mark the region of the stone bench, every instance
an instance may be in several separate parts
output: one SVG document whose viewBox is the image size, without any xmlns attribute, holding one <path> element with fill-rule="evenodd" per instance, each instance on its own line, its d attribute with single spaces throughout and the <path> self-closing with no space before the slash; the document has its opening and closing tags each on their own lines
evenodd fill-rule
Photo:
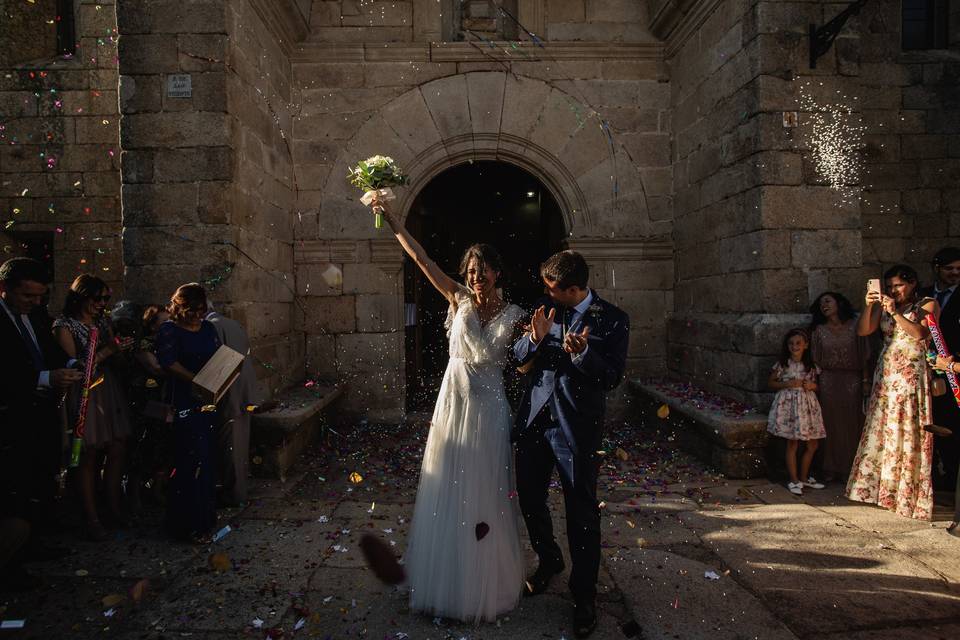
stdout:
<svg viewBox="0 0 960 640">
<path fill-rule="evenodd" d="M 658 408 L 666 404 L 670 410 L 668 421 L 681 447 L 689 451 L 730 479 L 746 479 L 766 476 L 768 439 L 766 415 L 750 411 L 727 413 L 711 405 L 722 405 L 722 399 L 704 392 L 691 395 L 689 385 L 665 379 L 651 380 L 629 380 L 630 387 L 640 404 L 644 416 L 655 416 Z"/>
<path fill-rule="evenodd" d="M 292 388 L 278 395 L 265 411 L 256 413 L 252 416 L 251 433 L 251 455 L 254 459 L 253 472 L 258 475 L 285 479 L 287 472 L 298 457 L 321 430 L 324 410 L 339 398 L 343 391 L 340 385 L 314 385 L 309 388 L 301 387 Z"/>
</svg>

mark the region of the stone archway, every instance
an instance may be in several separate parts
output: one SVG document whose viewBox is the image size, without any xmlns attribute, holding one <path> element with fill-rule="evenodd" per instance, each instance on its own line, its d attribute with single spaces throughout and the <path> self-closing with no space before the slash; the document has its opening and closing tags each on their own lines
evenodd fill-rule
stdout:
<svg viewBox="0 0 960 640">
<path fill-rule="evenodd" d="M 333 164 L 339 168 L 375 154 L 391 155 L 410 175 L 413 183 L 401 193 L 398 211 L 404 211 L 421 188 L 440 172 L 468 160 L 500 160 L 524 169 L 546 184 L 561 207 L 572 238 L 649 236 L 656 233 L 648 218 L 647 200 L 641 174 L 626 152 L 611 139 L 594 110 L 572 95 L 540 80 L 499 72 L 475 72 L 444 77 L 414 88 L 395 98 L 364 123 Z M 320 215 L 340 217 L 345 202 L 352 208 L 357 195 L 336 170 L 330 174 L 325 185 Z M 368 225 L 339 225 L 352 238 L 372 237 Z"/>
<path fill-rule="evenodd" d="M 401 249 L 387 232 L 375 229 L 370 216 L 357 201 L 358 194 L 345 178 L 346 168 L 359 160 L 376 154 L 391 155 L 411 177 L 411 185 L 399 191 L 395 209 L 404 221 L 414 199 L 438 174 L 468 161 L 491 160 L 519 167 L 540 181 L 559 204 L 568 246 L 582 252 L 591 266 L 591 284 L 604 297 L 627 309 L 643 338 L 632 343 L 630 365 L 637 371 L 662 372 L 665 355 L 665 317 L 672 307 L 673 267 L 669 220 L 651 212 L 641 178 L 643 167 L 636 167 L 622 145 L 611 143 L 610 133 L 589 106 L 548 82 L 501 72 L 484 71 L 442 77 L 404 92 L 373 113 L 340 150 L 320 191 L 315 239 L 296 243 L 297 288 L 322 287 L 319 297 L 310 300 L 305 329 L 308 369 L 359 382 L 349 386 L 342 408 L 375 420 L 395 420 L 402 416 L 406 392 L 404 344 L 404 290 Z M 342 281 L 324 279 L 331 267 L 344 270 Z"/>
</svg>

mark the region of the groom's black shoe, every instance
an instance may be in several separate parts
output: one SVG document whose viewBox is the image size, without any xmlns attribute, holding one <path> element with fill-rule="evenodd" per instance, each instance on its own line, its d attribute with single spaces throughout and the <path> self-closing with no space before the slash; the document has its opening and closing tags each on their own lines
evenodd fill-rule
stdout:
<svg viewBox="0 0 960 640">
<path fill-rule="evenodd" d="M 585 638 L 592 634 L 597 626 L 598 620 L 596 608 L 594 601 L 592 599 L 579 601 L 575 602 L 574 619 L 574 633 L 577 638 Z"/>
<path fill-rule="evenodd" d="M 538 595 L 544 592 L 547 588 L 552 577 L 564 570 L 564 565 L 562 561 L 557 564 L 553 564 L 541 562 L 536 571 L 525 581 L 523 593 L 524 597 L 530 597 Z"/>
</svg>

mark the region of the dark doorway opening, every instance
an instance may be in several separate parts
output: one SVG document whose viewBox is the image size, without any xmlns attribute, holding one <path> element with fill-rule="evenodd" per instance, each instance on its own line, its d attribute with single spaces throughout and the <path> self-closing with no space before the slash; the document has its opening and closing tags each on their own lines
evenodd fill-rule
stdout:
<svg viewBox="0 0 960 640">
<path fill-rule="evenodd" d="M 565 233 L 560 207 L 550 192 L 536 177 L 513 165 L 494 161 L 473 161 L 452 168 L 438 175 L 418 195 L 411 207 L 406 226 L 447 274 L 460 282 L 459 263 L 465 248 L 479 242 L 492 244 L 500 253 L 508 269 L 502 292 L 508 301 L 529 310 L 544 291 L 539 276 L 539 265 L 551 254 L 561 249 Z M 448 305 L 410 260 L 405 260 L 404 285 L 406 309 L 406 410 L 413 412 L 432 411 L 448 358 L 447 340 L 444 325 Z M 515 389 L 517 380 L 508 379 L 508 387 Z"/>
</svg>

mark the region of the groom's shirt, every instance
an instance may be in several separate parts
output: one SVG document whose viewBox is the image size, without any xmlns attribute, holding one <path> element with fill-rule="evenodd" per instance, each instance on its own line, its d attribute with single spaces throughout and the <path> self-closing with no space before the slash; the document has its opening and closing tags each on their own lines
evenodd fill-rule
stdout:
<svg viewBox="0 0 960 640">
<path fill-rule="evenodd" d="M 591 305 L 594 297 L 594 293 L 591 289 L 583 300 L 573 308 L 569 323 L 566 327 L 562 322 L 555 321 L 551 327 L 550 334 L 559 342 L 562 348 L 563 342 L 563 331 L 578 331 L 582 329 L 578 324 L 583 315 Z M 577 363 L 585 356 L 590 346 L 586 345 L 583 351 L 578 354 L 572 355 L 572 360 Z M 536 351 L 538 344 L 532 340 L 532 333 L 530 337 L 531 345 L 531 351 Z M 566 309 L 558 308 L 561 321 Z"/>
</svg>

